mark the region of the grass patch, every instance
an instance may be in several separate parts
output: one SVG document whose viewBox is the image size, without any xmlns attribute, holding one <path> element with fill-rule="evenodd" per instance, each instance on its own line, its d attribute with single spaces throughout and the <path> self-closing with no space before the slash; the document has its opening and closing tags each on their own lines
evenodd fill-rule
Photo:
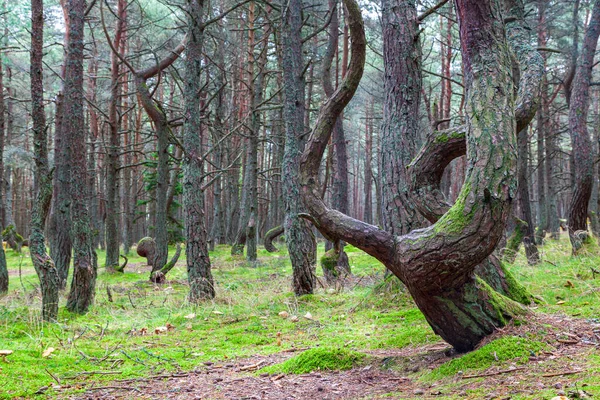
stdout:
<svg viewBox="0 0 600 400">
<path fill-rule="evenodd" d="M 296 374 L 302 374 L 320 370 L 334 371 L 335 370 L 347 370 L 352 368 L 366 358 L 366 355 L 355 351 L 341 348 L 313 348 L 305 351 L 289 359 L 282 363 L 266 367 L 260 370 L 261 373 L 266 373 L 275 374 L 279 373 Z"/>
<path fill-rule="evenodd" d="M 425 380 L 435 380 L 454 375 L 459 371 L 478 370 L 483 370 L 495 365 L 508 361 L 516 362 L 521 364 L 527 362 L 530 357 L 547 347 L 544 343 L 515 336 L 506 336 L 493 341 L 478 349 L 443 364 L 435 369 L 429 374 L 425 376 Z"/>
</svg>

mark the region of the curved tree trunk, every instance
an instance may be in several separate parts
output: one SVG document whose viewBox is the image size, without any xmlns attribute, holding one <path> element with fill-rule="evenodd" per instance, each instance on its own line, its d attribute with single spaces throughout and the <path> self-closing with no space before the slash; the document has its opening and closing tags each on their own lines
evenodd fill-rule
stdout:
<svg viewBox="0 0 600 400">
<path fill-rule="evenodd" d="M 303 198 L 310 212 L 310 218 L 325 236 L 347 241 L 377 258 L 404 282 L 433 329 L 459 351 L 468 351 L 513 315 L 524 312 L 521 305 L 497 293 L 483 281 L 474 277 L 473 271 L 494 249 L 503 232 L 515 194 L 516 153 L 515 106 L 513 96 L 512 66 L 499 7 L 487 1 L 460 0 L 456 2 L 460 25 L 461 45 L 468 89 L 466 105 L 469 162 L 465 183 L 455 204 L 434 225 L 399 236 L 356 220 L 329 208 L 321 201 L 318 169 L 336 117 L 353 96 L 362 75 L 366 47 L 360 10 L 354 0 L 346 0 L 352 37 L 352 56 L 347 77 L 321 111 L 301 161 L 301 178 Z M 492 80 L 494 84 L 493 91 L 489 85 Z"/>
<path fill-rule="evenodd" d="M 267 251 L 271 253 L 276 252 L 279 250 L 274 246 L 273 241 L 274 240 L 282 234 L 284 233 L 284 229 L 283 225 L 280 225 L 268 231 L 267 232 L 264 237 L 264 246 Z"/>
<path fill-rule="evenodd" d="M 575 185 L 568 211 L 568 226 L 570 239 L 575 255 L 582 247 L 584 242 L 588 240 L 587 229 L 587 215 L 588 205 L 591 194 L 594 162 L 591 142 L 587 127 L 587 119 L 589 104 L 589 94 L 594 56 L 600 32 L 600 0 L 595 0 L 591 17 L 584 38 L 582 51 L 577 63 L 570 99 L 569 110 L 569 129 L 571 137 L 573 151 Z"/>
<path fill-rule="evenodd" d="M 189 300 L 193 303 L 214 298 L 215 293 L 208 248 L 204 214 L 204 204 L 202 150 L 202 146 L 204 130 L 201 125 L 200 106 L 200 99 L 198 95 L 201 89 L 202 59 L 202 52 L 204 33 L 202 22 L 204 7 L 204 0 L 189 0 L 187 9 L 189 38 L 186 50 L 184 81 L 185 114 L 183 143 L 185 151 L 183 166 L 184 173 L 183 184 L 183 198 L 186 244 L 186 258 L 189 284 L 190 288 Z"/>
<path fill-rule="evenodd" d="M 302 20 L 302 5 L 301 0 L 286 0 L 281 3 L 288 11 L 283 15 L 282 30 L 282 60 L 284 84 L 284 115 L 286 127 L 284 155 L 282 165 L 282 190 L 285 208 L 284 226 L 287 246 L 292 265 L 293 275 L 293 290 L 296 295 L 312 294 L 315 286 L 316 244 L 314 236 L 308 223 L 297 216 L 301 212 L 299 164 L 301 152 L 305 142 L 302 138 L 305 134 L 304 118 L 305 112 L 305 87 L 302 71 L 304 67 L 303 63 L 301 34 Z"/>
</svg>

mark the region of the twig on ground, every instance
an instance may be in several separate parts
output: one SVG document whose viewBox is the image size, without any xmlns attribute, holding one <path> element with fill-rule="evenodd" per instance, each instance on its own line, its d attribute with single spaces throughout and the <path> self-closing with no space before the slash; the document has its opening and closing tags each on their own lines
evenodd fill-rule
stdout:
<svg viewBox="0 0 600 400">
<path fill-rule="evenodd" d="M 505 370 L 502 370 L 494 372 L 481 374 L 463 376 L 462 379 L 493 376 L 517 371 L 527 369 L 524 367 L 519 367 L 517 368 L 513 368 Z"/>
<path fill-rule="evenodd" d="M 583 370 L 571 370 L 569 371 L 565 371 L 554 373 L 547 374 L 541 375 L 544 377 L 552 377 L 559 376 L 576 374 L 585 371 Z"/>
</svg>

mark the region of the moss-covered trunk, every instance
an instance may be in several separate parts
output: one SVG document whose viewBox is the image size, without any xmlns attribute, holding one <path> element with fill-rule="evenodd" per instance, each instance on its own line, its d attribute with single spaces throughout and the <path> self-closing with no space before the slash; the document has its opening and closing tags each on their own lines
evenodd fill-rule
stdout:
<svg viewBox="0 0 600 400">
<path fill-rule="evenodd" d="M 515 314 L 525 312 L 523 307 L 491 289 L 485 282 L 474 275 L 475 268 L 491 254 L 502 235 L 516 192 L 516 114 L 531 113 L 536 95 L 530 86 L 531 96 L 521 96 L 522 103 L 515 107 L 512 73 L 512 63 L 505 35 L 502 11 L 496 1 L 457 0 L 456 6 L 460 24 L 461 47 L 467 87 L 465 106 L 468 165 L 465 182 L 456 202 L 434 225 L 400 236 L 351 218 L 327 207 L 321 198 L 317 172 L 336 117 L 351 99 L 358 86 L 363 71 L 366 45 L 360 10 L 354 0 L 345 0 L 352 34 L 352 56 L 347 76 L 338 89 L 322 108 L 301 161 L 302 194 L 312 220 L 325 236 L 347 241 L 377 258 L 404 282 L 435 331 L 460 351 L 470 350 L 483 338 Z M 522 75 L 536 77 L 536 57 L 529 60 L 533 68 Z"/>
</svg>

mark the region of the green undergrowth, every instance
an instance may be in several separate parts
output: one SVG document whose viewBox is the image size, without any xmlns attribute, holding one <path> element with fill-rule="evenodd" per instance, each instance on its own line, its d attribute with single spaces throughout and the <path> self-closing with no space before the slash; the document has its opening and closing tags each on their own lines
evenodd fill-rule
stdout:
<svg viewBox="0 0 600 400">
<path fill-rule="evenodd" d="M 390 351 L 411 346 L 418 347 L 440 341 L 401 284 L 393 276 L 384 281 L 383 267 L 378 261 L 352 246 L 345 247 L 355 279 L 344 288 L 317 288 L 315 294 L 296 298 L 291 291 L 291 267 L 284 245 L 279 245 L 279 251 L 271 254 L 260 248 L 258 267 L 248 267 L 244 257 L 231 256 L 229 246 L 218 246 L 210 253 L 217 296 L 214 300 L 194 306 L 187 302 L 188 289 L 184 254 L 173 270 L 167 276 L 168 284 L 157 286 L 148 281 L 150 269 L 143 258 L 131 254 L 124 273 L 111 274 L 99 267 L 95 304 L 85 316 L 73 315 L 65 310 L 67 292 L 61 294 L 59 319 L 57 324 L 41 323 L 39 284 L 26 247 L 21 255 L 7 250 L 7 263 L 11 273 L 9 293 L 0 299 L 0 349 L 14 350 L 5 363 L 0 360 L 0 398 L 34 398 L 35 392 L 59 379 L 62 386 L 72 386 L 66 395 L 74 394 L 82 384 L 109 385 L 111 380 L 136 378 L 176 371 L 187 371 L 203 367 L 205 362 L 225 364 L 258 354 L 267 355 L 293 349 L 308 348 L 318 351 L 335 349 L 351 355 Z M 584 252 L 577 257 L 571 257 L 568 239 L 565 234 L 558 242 L 548 240 L 540 249 L 543 263 L 529 267 L 520 251 L 514 264 L 507 266 L 517 280 L 542 301 L 536 312 L 562 313 L 592 320 L 600 316 L 600 275 L 593 276 L 591 267 L 599 270 L 600 260 L 598 253 Z M 430 380 L 475 368 L 520 360 L 525 356 L 509 346 L 505 347 L 495 343 L 497 360 L 485 347 L 471 354 L 479 354 L 481 360 L 469 354 L 457 359 L 429 375 Z M 599 373 L 600 361 L 597 357 L 589 360 L 589 370 Z M 529 346 L 544 341 L 543 337 L 520 339 Z M 586 376 L 588 387 L 598 387 L 599 381 Z M 102 265 L 106 255 L 100 250 L 97 258 Z M 109 371 L 110 375 L 77 374 Z M 55 349 L 47 358 L 42 355 L 49 348 Z M 45 395 L 55 395 L 59 393 L 50 388 Z M 317 274 L 323 282 L 321 267 L 317 267 Z M 154 333 L 160 327 L 168 328 L 165 332 Z M 278 314 L 284 311 L 290 316 L 285 319 Z M 318 256 L 325 254 L 321 243 Z"/>
<path fill-rule="evenodd" d="M 289 359 L 282 363 L 269 366 L 261 369 L 259 372 L 263 373 L 276 374 L 282 373 L 299 374 L 309 373 L 315 371 L 322 371 L 347 370 L 356 366 L 367 357 L 366 355 L 358 352 L 342 348 L 313 348 L 305 351 Z"/>
<path fill-rule="evenodd" d="M 493 341 L 476 350 L 461 356 L 443 364 L 424 376 L 424 380 L 435 380 L 454 375 L 461 371 L 464 373 L 475 370 L 483 370 L 495 365 L 502 365 L 502 363 L 509 361 L 522 364 L 528 361 L 530 356 L 534 356 L 547 347 L 543 342 L 520 337 L 512 336 L 506 336 Z"/>
</svg>

